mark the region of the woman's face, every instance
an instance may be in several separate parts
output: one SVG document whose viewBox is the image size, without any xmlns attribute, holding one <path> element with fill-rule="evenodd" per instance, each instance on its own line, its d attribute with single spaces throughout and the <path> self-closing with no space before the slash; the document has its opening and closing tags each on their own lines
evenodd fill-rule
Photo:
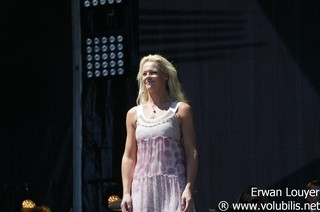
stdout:
<svg viewBox="0 0 320 212">
<path fill-rule="evenodd" d="M 144 64 L 142 68 L 142 80 L 145 86 L 148 91 L 155 91 L 161 89 L 165 89 L 166 87 L 166 80 L 168 79 L 168 75 L 160 71 L 158 64 L 154 62 L 149 61 L 145 63 Z"/>
</svg>

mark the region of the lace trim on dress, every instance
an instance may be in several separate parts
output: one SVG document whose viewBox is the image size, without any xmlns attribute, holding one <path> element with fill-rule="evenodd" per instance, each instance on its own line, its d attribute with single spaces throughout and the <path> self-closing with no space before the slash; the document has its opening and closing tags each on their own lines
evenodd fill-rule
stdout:
<svg viewBox="0 0 320 212">
<path fill-rule="evenodd" d="M 179 121 L 175 115 L 176 112 L 180 102 L 172 102 L 172 103 L 167 111 L 161 116 L 157 118 L 153 119 L 146 118 L 143 113 L 143 109 L 142 105 L 139 105 L 137 108 L 137 115 L 138 117 L 137 124 L 140 124 L 144 126 L 150 126 L 150 127 L 165 123 L 169 121 L 171 117 L 175 117 L 178 122 L 180 122 Z"/>
<path fill-rule="evenodd" d="M 139 119 L 138 123 L 139 123 L 146 126 L 153 126 L 161 124 L 169 121 L 172 116 L 173 118 L 173 115 L 175 115 L 173 111 L 168 111 L 159 119 L 149 119 L 143 116 L 145 115 L 141 114 L 139 117 Z"/>
</svg>

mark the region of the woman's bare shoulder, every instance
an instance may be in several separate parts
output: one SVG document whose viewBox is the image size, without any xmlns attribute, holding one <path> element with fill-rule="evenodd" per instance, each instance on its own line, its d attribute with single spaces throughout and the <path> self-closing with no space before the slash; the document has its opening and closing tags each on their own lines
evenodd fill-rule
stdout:
<svg viewBox="0 0 320 212">
<path fill-rule="evenodd" d="M 130 108 L 127 113 L 129 115 L 135 114 L 137 111 L 137 107 L 139 106 L 135 106 L 131 108 Z"/>
<path fill-rule="evenodd" d="M 180 110 L 180 113 L 187 113 L 192 112 L 192 108 L 191 107 L 188 103 L 182 102 L 180 102 L 178 109 L 179 112 Z"/>
<path fill-rule="evenodd" d="M 127 121 L 132 122 L 130 123 L 135 123 L 137 118 L 137 107 L 139 106 L 136 106 L 132 107 L 132 108 L 128 110 L 127 115 Z"/>
</svg>

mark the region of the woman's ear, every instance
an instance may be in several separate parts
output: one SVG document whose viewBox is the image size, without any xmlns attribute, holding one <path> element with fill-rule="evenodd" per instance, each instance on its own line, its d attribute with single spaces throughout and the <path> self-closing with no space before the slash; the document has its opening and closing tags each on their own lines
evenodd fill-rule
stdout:
<svg viewBox="0 0 320 212">
<path fill-rule="evenodd" d="M 169 77 L 168 73 L 167 75 L 166 73 L 164 77 L 167 82 L 169 78 Z"/>
</svg>

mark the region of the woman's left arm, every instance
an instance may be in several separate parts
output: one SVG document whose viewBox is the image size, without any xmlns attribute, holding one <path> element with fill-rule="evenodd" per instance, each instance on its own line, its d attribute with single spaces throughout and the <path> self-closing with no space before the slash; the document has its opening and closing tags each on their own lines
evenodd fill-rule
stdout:
<svg viewBox="0 0 320 212">
<path fill-rule="evenodd" d="M 194 207 L 193 202 L 192 194 L 194 191 L 194 186 L 197 174 L 198 162 L 198 156 L 196 144 L 196 136 L 193 118 L 192 108 L 186 103 L 180 103 L 178 110 L 177 115 L 180 120 L 181 124 L 181 128 L 184 146 L 185 151 L 186 167 L 186 186 L 183 192 L 182 197 L 182 203 L 183 211 L 187 211 Z"/>
</svg>

